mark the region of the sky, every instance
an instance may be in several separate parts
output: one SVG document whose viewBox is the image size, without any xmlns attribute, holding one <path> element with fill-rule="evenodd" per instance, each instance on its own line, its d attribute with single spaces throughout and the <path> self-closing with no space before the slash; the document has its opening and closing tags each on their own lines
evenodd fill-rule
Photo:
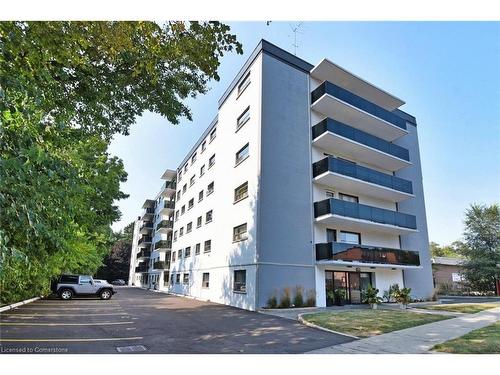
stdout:
<svg viewBox="0 0 500 375">
<path fill-rule="evenodd" d="M 176 126 L 157 114 L 146 113 L 131 127 L 129 136 L 116 136 L 110 145 L 110 154 L 122 158 L 129 178 L 122 186 L 122 191 L 130 195 L 128 199 L 117 202 L 122 213 L 122 219 L 113 225 L 113 230 L 119 230 L 139 216 L 144 199 L 156 197 L 161 185 L 160 177 L 166 168 L 175 169 L 217 113 L 217 102 L 259 41 L 265 39 L 293 53 L 314 65 L 324 57 L 407 102 L 400 108 L 417 118 L 428 227 L 430 240 L 445 245 L 462 237 L 464 212 L 471 203 L 489 204 L 500 201 L 500 23 L 471 22 L 303 22 L 295 35 L 292 31 L 298 22 L 226 22 L 243 45 L 244 55 L 230 54 L 223 57 L 219 69 L 220 82 L 210 81 L 208 93 L 186 101 L 193 113 L 193 121 L 184 120 Z"/>
</svg>

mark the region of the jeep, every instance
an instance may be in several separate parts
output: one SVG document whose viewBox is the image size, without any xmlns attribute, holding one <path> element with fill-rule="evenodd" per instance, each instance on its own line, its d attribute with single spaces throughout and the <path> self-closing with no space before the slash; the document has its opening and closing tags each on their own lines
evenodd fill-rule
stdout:
<svg viewBox="0 0 500 375">
<path fill-rule="evenodd" d="M 97 296 L 104 300 L 110 299 L 116 292 L 111 284 L 104 280 L 94 280 L 90 275 L 62 275 L 51 282 L 51 290 L 63 300 L 68 300 L 76 296 Z"/>
</svg>

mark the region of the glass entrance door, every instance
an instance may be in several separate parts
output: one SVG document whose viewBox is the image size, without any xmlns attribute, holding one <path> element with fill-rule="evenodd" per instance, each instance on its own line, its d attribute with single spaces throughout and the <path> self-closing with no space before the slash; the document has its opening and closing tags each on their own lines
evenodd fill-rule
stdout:
<svg viewBox="0 0 500 375">
<path fill-rule="evenodd" d="M 337 303 L 334 296 L 341 297 L 345 303 L 358 304 L 362 303 L 362 297 L 363 293 L 371 284 L 371 274 L 367 272 L 355 272 L 333 271 L 325 271 L 326 303 L 327 307 Z"/>
<path fill-rule="evenodd" d="M 349 273 L 349 289 L 350 303 L 355 304 L 359 304 L 361 303 L 361 299 L 360 278 L 360 274 L 358 273 Z"/>
</svg>

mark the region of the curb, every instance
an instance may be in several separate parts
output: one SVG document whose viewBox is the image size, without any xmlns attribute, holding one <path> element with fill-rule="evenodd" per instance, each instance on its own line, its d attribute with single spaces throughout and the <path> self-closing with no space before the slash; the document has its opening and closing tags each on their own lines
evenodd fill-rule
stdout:
<svg viewBox="0 0 500 375">
<path fill-rule="evenodd" d="M 302 316 L 303 315 L 308 314 L 306 313 L 302 314 L 298 314 L 297 319 L 300 323 L 309 327 L 324 331 L 331 333 L 348 337 L 359 340 L 360 338 L 356 336 L 328 329 L 314 324 L 306 321 Z"/>
<path fill-rule="evenodd" d="M 19 302 L 9 305 L 1 307 L 0 310 L 0 312 L 8 311 L 9 310 L 14 309 L 22 305 L 24 305 L 35 301 L 38 300 L 44 296 L 38 296 L 40 297 L 36 297 Z"/>
</svg>

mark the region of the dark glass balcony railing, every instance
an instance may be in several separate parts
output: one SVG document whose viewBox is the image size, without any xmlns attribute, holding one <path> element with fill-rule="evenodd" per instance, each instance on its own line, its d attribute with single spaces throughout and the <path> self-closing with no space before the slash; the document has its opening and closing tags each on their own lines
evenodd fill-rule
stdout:
<svg viewBox="0 0 500 375">
<path fill-rule="evenodd" d="M 149 207 L 145 209 L 143 215 L 150 214 L 154 214 L 155 210 L 155 208 L 153 207 Z"/>
<path fill-rule="evenodd" d="M 151 251 L 149 250 L 142 250 L 138 253 L 137 258 L 149 258 L 151 255 Z"/>
<path fill-rule="evenodd" d="M 162 248 L 166 248 L 170 249 L 172 244 L 171 241 L 163 240 L 161 240 L 156 242 L 154 248 L 157 249 Z"/>
<path fill-rule="evenodd" d="M 333 198 L 328 199 L 314 203 L 314 208 L 315 218 L 325 215 L 331 214 L 369 221 L 411 229 L 416 229 L 416 216 L 390 210 L 347 201 L 345 201 Z"/>
<path fill-rule="evenodd" d="M 171 229 L 173 228 L 173 222 L 169 220 L 162 220 L 157 224 L 156 229 L 157 230 L 164 228 Z"/>
<path fill-rule="evenodd" d="M 176 182 L 174 181 L 166 181 L 164 185 L 164 189 L 174 189 L 175 191 L 176 187 Z"/>
<path fill-rule="evenodd" d="M 157 270 L 161 270 L 168 269 L 170 268 L 170 264 L 168 262 L 162 261 L 158 261 L 153 263 L 153 269 Z"/>
<path fill-rule="evenodd" d="M 331 172 L 340 174 L 385 187 L 406 193 L 413 194 L 411 181 L 383 173 L 375 170 L 333 157 L 327 157 L 313 164 L 313 177 L 316 177 L 326 172 Z"/>
<path fill-rule="evenodd" d="M 404 250 L 364 245 L 360 245 L 336 242 L 329 242 L 316 244 L 316 261 L 327 260 L 337 260 L 366 263 L 372 263 L 393 265 L 420 266 L 419 252 L 415 251 Z"/>
<path fill-rule="evenodd" d="M 165 208 L 174 209 L 175 207 L 175 203 L 172 201 L 164 201 L 164 203 L 163 207 Z"/>
<path fill-rule="evenodd" d="M 313 103 L 325 94 L 328 94 L 377 117 L 386 121 L 398 127 L 406 130 L 406 120 L 391 112 L 375 104 L 340 87 L 330 82 L 325 81 L 312 92 L 311 97 L 312 103 Z"/>
<path fill-rule="evenodd" d="M 404 160 L 409 161 L 409 151 L 402 147 L 365 132 L 354 128 L 333 119 L 327 118 L 315 125 L 312 129 L 312 136 L 313 140 L 328 131 L 330 132 L 370 147 L 386 153 Z"/>
<path fill-rule="evenodd" d="M 138 244 L 146 243 L 150 243 L 152 241 L 152 237 L 150 236 L 143 236 L 138 240 Z"/>
<path fill-rule="evenodd" d="M 139 273 L 143 273 L 148 271 L 148 267 L 147 264 L 143 265 L 142 264 L 140 265 L 135 268 L 135 272 Z"/>
<path fill-rule="evenodd" d="M 144 229 L 153 229 L 153 222 L 147 221 L 149 222 L 145 222 L 141 225 L 140 230 L 142 231 Z"/>
</svg>

